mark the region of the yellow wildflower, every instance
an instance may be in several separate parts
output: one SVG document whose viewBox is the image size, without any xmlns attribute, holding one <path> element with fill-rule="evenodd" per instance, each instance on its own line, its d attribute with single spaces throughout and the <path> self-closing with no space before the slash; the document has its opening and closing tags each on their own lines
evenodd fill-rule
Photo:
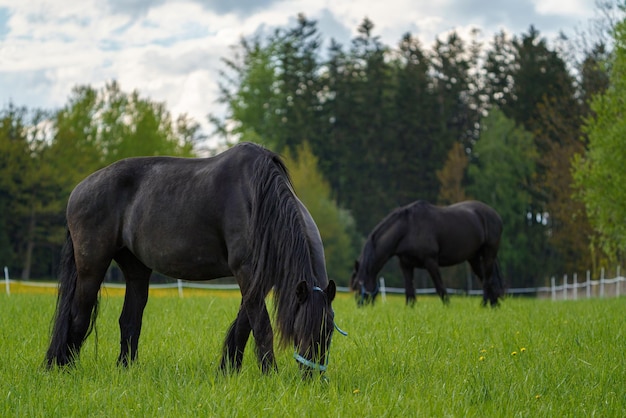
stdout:
<svg viewBox="0 0 626 418">
<path fill-rule="evenodd" d="M 511 354 L 511 356 L 516 356 L 518 354 L 517 351 L 513 351 Z"/>
</svg>

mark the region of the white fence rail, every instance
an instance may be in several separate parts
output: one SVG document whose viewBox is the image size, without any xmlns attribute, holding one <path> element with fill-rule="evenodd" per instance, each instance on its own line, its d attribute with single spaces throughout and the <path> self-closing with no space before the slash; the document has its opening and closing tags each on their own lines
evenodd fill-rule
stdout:
<svg viewBox="0 0 626 418">
<path fill-rule="evenodd" d="M 570 280 L 566 273 L 559 282 L 554 275 L 551 279 L 551 285 L 547 286 L 520 288 L 510 288 L 506 291 L 508 295 L 517 295 L 526 294 L 535 295 L 538 297 L 545 297 L 549 296 L 552 300 L 576 300 L 582 297 L 586 298 L 597 297 L 620 297 L 622 293 L 622 283 L 626 281 L 625 277 L 620 275 L 620 269 L 618 266 L 616 278 L 605 278 L 605 270 L 601 269 L 601 277 L 597 280 L 592 280 L 590 271 L 587 271 L 585 281 L 579 281 L 575 272 Z M 467 290 L 446 288 L 449 294 L 457 294 L 482 295 L 482 289 L 473 289 Z M 387 293 L 395 293 L 404 294 L 405 290 L 402 288 L 392 288 L 384 286 L 384 278 L 380 277 L 380 289 L 382 294 Z M 421 289 L 416 289 L 416 294 L 436 294 L 436 288 L 423 288 Z"/>
<path fill-rule="evenodd" d="M 578 281 L 577 273 L 572 275 L 571 280 L 565 274 L 559 281 L 556 277 L 552 277 L 550 286 L 507 289 L 507 294 L 512 295 L 528 294 L 540 297 L 549 297 L 553 300 L 576 300 L 580 298 L 602 297 L 620 297 L 626 288 L 622 290 L 622 282 L 626 281 L 625 277 L 620 275 L 620 270 L 618 266 L 616 277 L 607 279 L 603 268 L 599 280 L 592 280 L 588 270 L 584 281 Z M 215 284 L 177 280 L 176 282 L 160 284 L 150 284 L 150 289 L 161 289 L 174 288 L 178 289 L 179 296 L 184 297 L 184 288 L 195 289 L 232 290 L 240 288 L 235 284 Z M 4 267 L 5 289 L 7 295 L 11 295 L 11 284 L 19 284 L 25 286 L 57 288 L 57 282 L 41 282 L 9 279 L 8 267 Z M 404 294 L 405 290 L 401 288 L 386 287 L 384 277 L 380 277 L 380 292 L 384 302 L 386 294 Z M 482 295 L 482 289 L 472 289 L 468 290 L 447 288 L 448 294 Z M 416 290 L 416 294 L 436 294 L 436 288 L 422 288 Z M 125 283 L 105 283 L 103 287 L 114 288 L 125 288 Z M 338 292 L 351 292 L 348 287 L 337 287 Z"/>
</svg>

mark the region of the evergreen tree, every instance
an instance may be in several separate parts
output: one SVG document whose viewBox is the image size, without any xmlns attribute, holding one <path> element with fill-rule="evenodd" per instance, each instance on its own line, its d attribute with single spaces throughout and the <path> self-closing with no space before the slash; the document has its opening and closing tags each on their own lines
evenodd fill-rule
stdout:
<svg viewBox="0 0 626 418">
<path fill-rule="evenodd" d="M 59 200 L 62 193 L 56 181 L 56 172 L 45 123 L 46 115 L 43 111 L 28 112 L 25 108 L 16 109 L 11 104 L 1 118 L 0 137 L 0 205 L 4 211 L 0 219 L 0 243 L 3 243 L 0 253 L 4 253 L 6 264 L 15 272 L 19 271 L 22 279 L 29 279 L 34 275 L 38 276 L 52 274 L 50 258 L 45 260 L 35 256 L 35 251 L 39 248 L 57 244 L 60 239 L 59 216 L 63 207 Z"/>
<path fill-rule="evenodd" d="M 275 149 L 281 150 L 286 149 L 293 150 L 307 140 L 315 150 L 318 146 L 323 129 L 319 121 L 321 110 L 319 102 L 319 65 L 318 55 L 321 42 L 316 26 L 316 22 L 308 20 L 303 14 L 298 14 L 296 27 L 279 34 L 276 41 L 276 58 L 278 62 L 277 75 L 277 85 L 281 92 L 283 107 L 279 126 L 280 140 Z"/>
<path fill-rule="evenodd" d="M 429 164 L 431 160 L 431 152 L 437 125 L 436 97 L 431 86 L 430 62 L 418 39 L 407 33 L 403 37 L 399 45 L 394 65 L 395 93 L 394 111 L 390 121 L 395 130 L 393 142 L 387 151 L 392 161 L 391 170 L 386 187 L 395 191 L 395 201 L 397 207 L 419 199 L 430 200 L 434 198 L 432 185 L 434 165 Z"/>
<path fill-rule="evenodd" d="M 16 205 L 17 196 L 20 192 L 19 185 L 23 182 L 22 178 L 28 165 L 29 153 L 29 147 L 27 135 L 28 117 L 26 108 L 16 108 L 10 103 L 8 108 L 0 110 L 0 268 L 7 266 L 14 272 L 19 269 L 19 259 L 17 255 L 21 246 L 20 234 L 21 230 Z"/>
<path fill-rule="evenodd" d="M 390 141 L 392 131 L 389 84 L 390 67 L 385 58 L 387 50 L 373 34 L 373 23 L 366 18 L 359 27 L 359 34 L 353 41 L 349 52 L 345 53 L 340 45 L 332 41 L 329 53 L 329 58 L 323 66 L 318 95 L 321 107 L 319 122 L 321 139 L 312 145 L 313 152 L 320 157 L 320 167 L 332 188 L 334 197 L 340 206 L 349 208 L 356 220 L 360 232 L 364 235 L 395 202 L 391 192 L 385 183 L 390 177 L 390 167 L 394 164 L 388 157 L 388 150 L 392 148 Z"/>
</svg>

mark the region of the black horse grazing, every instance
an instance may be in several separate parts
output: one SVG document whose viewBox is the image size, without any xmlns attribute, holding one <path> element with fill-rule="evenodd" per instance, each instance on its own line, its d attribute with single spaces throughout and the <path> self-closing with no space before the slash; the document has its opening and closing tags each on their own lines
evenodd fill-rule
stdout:
<svg viewBox="0 0 626 418">
<path fill-rule="evenodd" d="M 96 321 L 99 291 L 109 264 L 115 259 L 125 276 L 127 290 L 120 318 L 121 346 L 118 363 L 125 366 L 136 359 L 143 312 L 148 298 L 149 278 L 153 270 L 175 278 L 190 280 L 205 280 L 234 275 L 240 287 L 242 299 L 239 311 L 226 336 L 221 363 L 221 370 L 239 370 L 251 330 L 256 343 L 256 352 L 262 371 L 267 372 L 276 368 L 273 347 L 273 333 L 264 298 L 274 288 L 276 321 L 283 346 L 292 342 L 297 350 L 294 355 L 307 376 L 314 370 L 325 371 L 334 322 L 331 304 L 336 292 L 335 282 L 328 280 L 320 234 L 310 214 L 294 193 L 285 167 L 277 155 L 257 145 L 244 142 L 212 158 L 141 157 L 122 160 L 92 174 L 76 187 L 69 198 L 67 213 L 68 234 L 62 261 L 58 298 L 51 341 L 46 357 L 48 367 L 72 363 Z"/>
<path fill-rule="evenodd" d="M 502 229 L 502 221 L 498 213 L 488 205 L 477 201 L 465 201 L 445 207 L 436 206 L 424 201 L 418 201 L 409 205 L 395 209 L 378 224 L 370 234 L 355 265 L 351 280 L 352 288 L 362 293 L 357 294 L 359 304 L 369 300 L 373 302 L 377 292 L 376 275 L 390 258 L 397 254 L 405 281 L 406 303 L 413 306 L 415 300 L 415 289 L 413 283 L 413 268 L 425 268 L 431 276 L 438 293 L 444 303 L 448 303 L 448 295 L 441 278 L 439 266 L 451 266 L 468 260 L 473 271 L 481 280 L 483 287 L 483 306 L 489 301 L 493 307 L 498 304 L 498 299 L 503 296 L 503 287 L 496 260 Z"/>
</svg>

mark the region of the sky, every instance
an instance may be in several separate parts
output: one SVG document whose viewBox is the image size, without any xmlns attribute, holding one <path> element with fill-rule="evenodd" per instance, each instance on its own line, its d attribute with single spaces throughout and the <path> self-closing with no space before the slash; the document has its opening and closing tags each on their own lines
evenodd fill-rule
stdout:
<svg viewBox="0 0 626 418">
<path fill-rule="evenodd" d="M 221 59 L 233 57 L 232 47 L 243 37 L 270 33 L 276 28 L 293 27 L 299 13 L 316 22 L 324 41 L 336 40 L 348 48 L 360 23 L 367 17 L 375 24 L 373 32 L 385 45 L 396 46 L 404 33 L 410 32 L 426 46 L 453 30 L 462 35 L 477 27 L 488 42 L 501 29 L 513 35 L 525 34 L 532 24 L 548 40 L 555 39 L 560 31 L 571 35 L 596 15 L 595 0 L 252 0 L 0 0 L 0 110 L 11 104 L 32 109 L 55 110 L 67 104 L 73 87 L 83 85 L 99 88 L 115 79 L 124 92 L 138 91 L 142 97 L 165 104 L 174 116 L 185 112 L 208 131 L 207 115 L 224 112 L 217 103 L 219 71 L 225 69 Z"/>
</svg>

